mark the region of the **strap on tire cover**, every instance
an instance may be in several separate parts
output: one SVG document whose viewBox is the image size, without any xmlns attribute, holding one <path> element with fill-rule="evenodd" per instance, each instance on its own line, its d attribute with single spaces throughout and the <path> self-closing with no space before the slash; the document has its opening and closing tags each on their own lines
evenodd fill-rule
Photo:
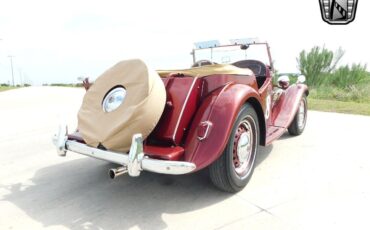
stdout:
<svg viewBox="0 0 370 230">
<path fill-rule="evenodd" d="M 132 136 L 137 133 L 141 133 L 144 139 L 150 134 L 157 124 L 164 110 L 166 99 L 166 91 L 163 83 L 160 77 L 154 70 L 150 70 L 142 60 L 134 59 L 119 62 L 100 76 L 86 93 L 82 104 L 78 114 L 78 128 L 85 142 L 89 145 L 95 147 L 102 145 L 109 150 L 120 151 L 124 152 L 130 150 L 131 140 Z M 120 106 L 115 110 L 111 112 L 104 112 L 102 105 L 105 96 L 113 87 L 122 86 L 126 89 L 126 95 L 124 100 Z"/>
</svg>

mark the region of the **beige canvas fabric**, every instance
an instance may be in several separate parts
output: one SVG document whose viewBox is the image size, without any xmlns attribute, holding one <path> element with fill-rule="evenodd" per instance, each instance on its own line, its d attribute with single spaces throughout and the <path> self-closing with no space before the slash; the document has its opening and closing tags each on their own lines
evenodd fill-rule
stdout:
<svg viewBox="0 0 370 230">
<path fill-rule="evenodd" d="M 156 126 L 163 112 L 166 99 L 166 93 L 164 85 L 158 74 L 154 71 L 150 70 L 143 61 L 137 59 L 119 62 L 100 76 L 86 93 L 84 97 L 83 102 L 78 114 L 78 129 L 86 143 L 91 146 L 96 147 L 101 143 L 106 148 L 110 150 L 125 152 L 129 150 L 131 143 L 132 136 L 137 133 L 141 133 L 145 139 Z M 104 97 L 111 89 L 117 85 L 121 85 L 125 87 L 127 94 L 122 104 L 115 110 L 108 113 L 103 111 L 102 104 Z"/>
<path fill-rule="evenodd" d="M 229 64 L 215 64 L 213 65 L 208 65 L 189 69 L 175 70 L 157 70 L 158 74 L 162 77 L 167 77 L 169 74 L 174 73 L 184 74 L 185 75 L 195 77 L 203 77 L 216 74 L 223 74 L 244 75 L 253 75 L 253 73 L 250 69 L 240 68 L 237 67 Z"/>
</svg>

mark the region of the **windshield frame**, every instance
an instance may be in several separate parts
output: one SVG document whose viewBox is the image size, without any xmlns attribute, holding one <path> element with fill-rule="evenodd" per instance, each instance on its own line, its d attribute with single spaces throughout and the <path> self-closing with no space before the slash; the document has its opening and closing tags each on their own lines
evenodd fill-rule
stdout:
<svg viewBox="0 0 370 230">
<path fill-rule="evenodd" d="M 268 54 L 268 59 L 269 63 L 268 64 L 271 70 L 273 70 L 274 69 L 272 60 L 271 56 L 270 47 L 267 42 L 253 42 L 255 43 L 241 44 L 223 45 L 216 45 L 212 47 L 200 48 L 194 48 L 191 53 L 193 60 L 193 64 L 195 64 L 197 60 L 196 59 L 196 51 L 201 50 L 206 50 L 206 49 L 210 50 L 211 54 L 211 59 L 212 59 L 214 49 L 231 47 L 238 47 L 243 50 L 247 49 L 252 45 L 261 45 L 266 46 L 267 56 Z M 209 60 L 211 61 L 213 60 Z"/>
</svg>

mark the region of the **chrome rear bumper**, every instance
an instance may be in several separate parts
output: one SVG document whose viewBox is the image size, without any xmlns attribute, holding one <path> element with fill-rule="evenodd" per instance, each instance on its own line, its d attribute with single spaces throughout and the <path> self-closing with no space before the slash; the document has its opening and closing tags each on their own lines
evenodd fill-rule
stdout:
<svg viewBox="0 0 370 230">
<path fill-rule="evenodd" d="M 170 174 L 175 175 L 186 174 L 194 171 L 196 167 L 195 164 L 189 162 L 152 159 L 145 155 L 143 151 L 143 143 L 141 134 L 135 134 L 132 138 L 132 144 L 129 153 L 121 153 L 105 150 L 98 149 L 76 141 L 68 140 L 67 131 L 67 126 L 60 126 L 58 133 L 53 137 L 53 142 L 57 149 L 58 155 L 65 156 L 67 151 L 75 152 L 84 155 L 102 160 L 114 163 L 127 167 L 128 174 L 135 177 L 140 175 L 140 172 L 144 170 L 164 174 Z"/>
</svg>

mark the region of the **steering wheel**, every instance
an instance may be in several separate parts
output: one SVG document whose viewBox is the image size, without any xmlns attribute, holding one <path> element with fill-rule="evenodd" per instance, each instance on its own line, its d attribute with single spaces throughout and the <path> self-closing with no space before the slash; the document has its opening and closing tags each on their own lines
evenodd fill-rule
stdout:
<svg viewBox="0 0 370 230">
<path fill-rule="evenodd" d="M 194 63 L 191 67 L 199 67 L 209 65 L 213 65 L 218 63 L 210 61 L 209 60 L 203 59 L 204 60 L 199 60 Z"/>
</svg>

